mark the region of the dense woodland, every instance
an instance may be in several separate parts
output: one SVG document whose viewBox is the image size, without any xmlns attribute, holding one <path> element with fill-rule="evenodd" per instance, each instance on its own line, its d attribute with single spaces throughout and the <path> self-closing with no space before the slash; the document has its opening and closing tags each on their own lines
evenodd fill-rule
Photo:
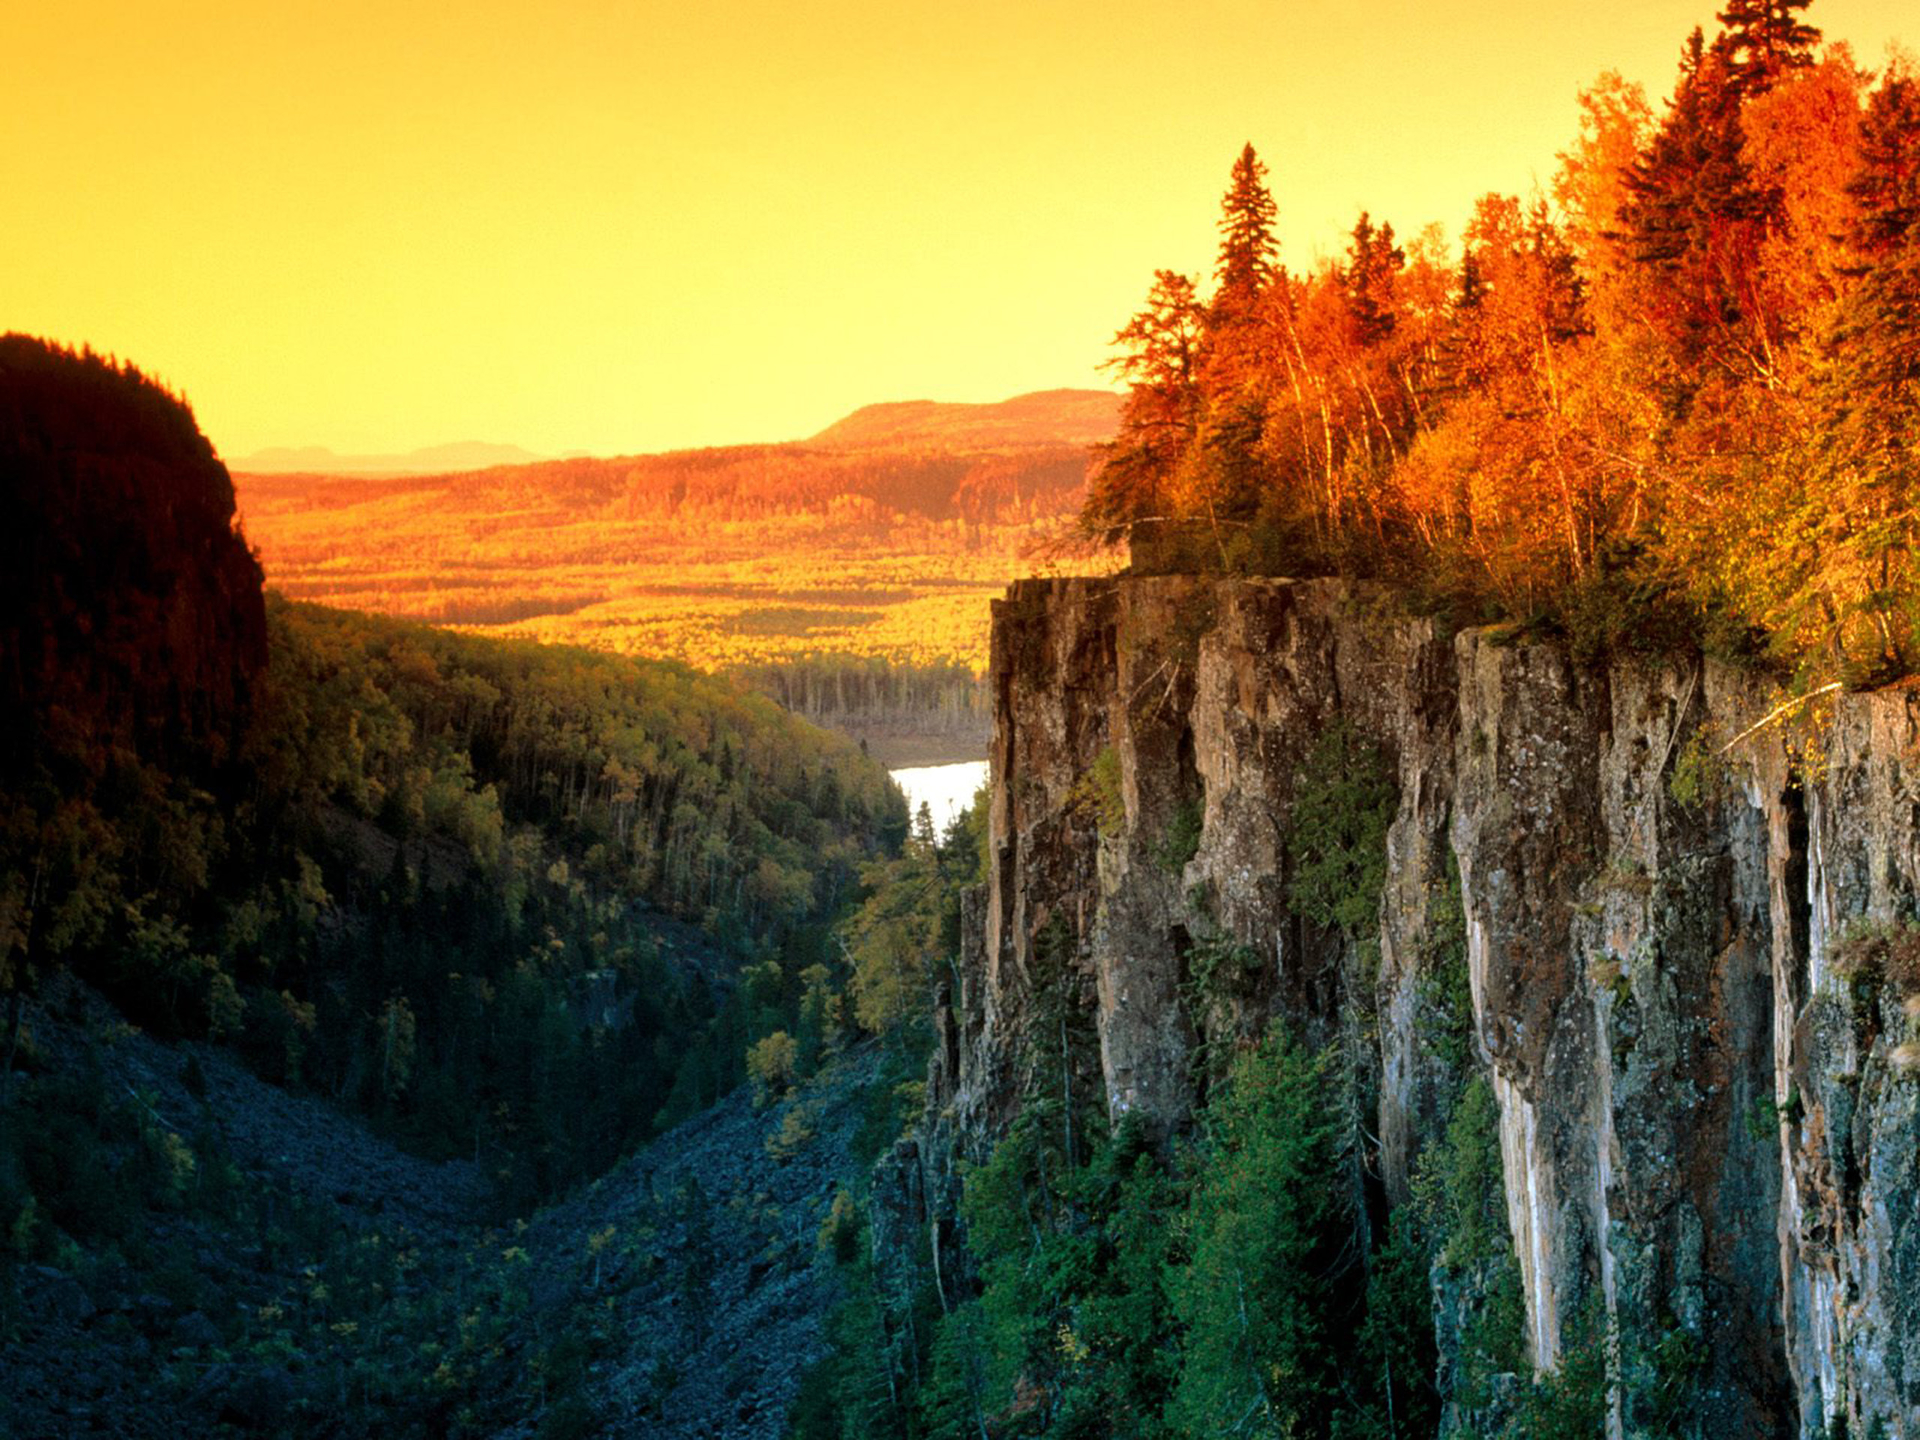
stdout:
<svg viewBox="0 0 1920 1440">
<path fill-rule="evenodd" d="M 807 1144 L 808 1084 L 850 1047 L 877 1036 L 861 1159 L 881 1155 L 920 1102 L 935 1003 L 952 996 L 964 893 L 987 874 L 983 803 L 942 836 L 913 823 L 875 765 L 734 680 L 669 664 L 443 632 L 263 596 L 226 476 L 180 402 L 129 369 L 10 336 L 0 341 L 0 485 L 18 523 L 0 544 L 0 992 L 7 1006 L 0 1088 L 0 1303 L 19 1267 L 143 1261 L 147 1214 L 195 1205 L 216 1157 L 66 1073 L 23 1017 L 76 981 L 158 1036 L 214 1040 L 272 1082 L 326 1097 L 422 1155 L 478 1161 L 501 1215 L 525 1214 L 744 1080 L 785 1119 L 768 1156 Z M 1614 75 L 1589 88 L 1548 196 L 1484 198 L 1458 248 L 1361 215 L 1338 262 L 1294 273 L 1276 251 L 1266 169 L 1249 146 L 1233 167 L 1213 285 L 1164 271 L 1117 341 L 1129 394 L 1080 511 L 1088 532 L 1132 544 L 1134 567 L 1381 576 L 1436 613 L 1562 630 L 1578 649 L 1687 644 L 1789 670 L 1804 687 L 1907 675 L 1920 657 L 1913 449 L 1920 409 L 1920 79 L 1898 61 L 1876 75 L 1805 23 L 1805 0 L 1732 0 L 1714 35 L 1693 34 L 1663 108 Z M 1573 1336 L 1557 1372 L 1529 1371 L 1491 1095 L 1474 1062 L 1459 893 L 1434 895 L 1417 1021 L 1448 1072 L 1445 1131 L 1392 1215 L 1340 1183 L 1357 1165 L 1346 1061 L 1285 1031 L 1206 1048 L 1197 1121 L 1169 1143 L 1106 1116 L 1086 986 L 1064 929 L 1038 936 L 1028 1093 L 1006 1134 L 961 1165 L 954 1232 L 881 1244 L 850 1176 L 816 1242 L 843 1295 L 789 1425 L 804 1438 L 1494 1434 L 1510 1440 L 1600 1435 L 1615 1382 L 1657 1420 L 1701 1365 L 1687 1333 Z M 550 618 L 609 648 L 641 644 L 655 619 L 621 629 L 613 576 L 639 556 L 683 570 L 688 527 L 729 567 L 774 525 L 791 545 L 782 612 L 744 571 L 686 580 L 659 624 L 732 664 L 839 651 L 752 675 L 753 684 L 814 712 L 978 705 L 966 652 L 890 647 L 867 593 L 892 585 L 913 626 L 952 597 L 897 567 L 937 554 L 970 600 L 1023 536 L 1079 482 L 1070 452 L 896 456 L 760 447 L 638 462 L 573 462 L 447 481 L 256 481 L 279 533 L 266 552 L 308 591 L 478 622 Z M 432 1311 L 413 1340 L 462 1331 L 441 1370 L 394 1378 L 354 1330 L 393 1311 L 382 1278 L 353 1312 L 309 1300 L 297 1342 L 364 1377 L 358 1394 L 300 1412 L 320 1434 L 343 1413 L 458 1433 L 452 1399 L 505 1353 L 525 1251 L 510 1244 L 480 1271 L 501 1285 L 456 1320 Z M 1391 780 L 1361 742 L 1338 732 L 1305 764 L 1287 870 L 1294 913 L 1364 953 L 1384 874 Z M 1189 958 L 1191 1007 L 1225 1004 L 1254 961 L 1226 936 L 1202 935 Z M 342 510 L 392 541 L 370 561 L 323 548 Z M 843 595 L 832 546 L 894 546 Z M 1436 1355 L 1435 1296 L 1469 1314 L 1462 1354 Z M 759 624 L 782 630 L 780 652 L 719 643 Z M 523 1401 L 564 1415 L 532 1368 Z M 1091 826 L 1116 778 L 1087 776 Z M 514 581 L 563 553 L 544 590 Z M 581 1275 L 623 1245 L 606 1230 Z M 444 557 L 478 543 L 470 576 Z"/>
<path fill-rule="evenodd" d="M 1267 168 L 1248 147 L 1232 168 L 1213 288 L 1166 270 L 1117 339 L 1116 371 L 1131 384 L 1120 437 L 1104 452 L 1082 519 L 1098 535 L 1134 538 L 1137 565 L 1388 576 L 1461 619 L 1500 617 L 1561 627 L 1583 645 L 1704 642 L 1721 654 L 1774 657 L 1815 680 L 1861 683 L 1909 672 L 1920 658 L 1914 466 L 1920 380 L 1920 80 L 1903 59 L 1874 74 L 1804 20 L 1805 0 L 1732 0 L 1715 33 L 1687 38 L 1671 97 L 1656 111 L 1636 84 L 1605 74 L 1579 97 L 1579 133 L 1559 158 L 1548 195 L 1483 197 L 1457 250 L 1432 229 L 1410 238 L 1362 213 L 1338 262 L 1293 272 L 1276 251 Z"/>
<path fill-rule="evenodd" d="M 10 643 L 9 739 L 0 794 L 0 982 L 7 999 L 6 1104 L 33 1107 L 36 1059 L 23 1001 L 58 975 L 80 977 L 154 1034 L 226 1039 L 264 1076 L 334 1096 L 424 1152 L 484 1161 L 508 1205 L 522 1205 L 603 1167 L 658 1125 L 695 1112 L 743 1077 L 747 1044 L 798 1010 L 808 968 L 833 958 L 827 922 L 857 894 L 861 868 L 905 834 L 905 808 L 877 764 L 739 686 L 665 663 L 469 637 L 262 598 L 258 571 L 233 528 L 231 490 L 182 405 L 133 371 L 10 336 L 4 346 L 4 465 L 17 513 L 50 512 L 8 572 L 8 621 L 58 651 Z M 62 1224 L 59 1187 L 11 1144 L 0 1160 L 0 1202 L 15 1219 L 29 1203 Z M 7 1129 L 31 1151 L 33 1126 Z"/>
</svg>

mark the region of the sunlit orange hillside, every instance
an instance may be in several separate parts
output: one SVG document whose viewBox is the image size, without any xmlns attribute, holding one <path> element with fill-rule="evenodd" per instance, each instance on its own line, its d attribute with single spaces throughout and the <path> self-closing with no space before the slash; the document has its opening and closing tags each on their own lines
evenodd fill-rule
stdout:
<svg viewBox="0 0 1920 1440">
<path fill-rule="evenodd" d="M 1082 500 L 1090 443 L 1112 436 L 1119 398 L 1106 392 L 1059 390 L 988 405 L 904 404 L 867 407 L 806 441 L 607 459 L 574 459 L 447 474 L 383 478 L 237 473 L 243 519 L 272 585 L 297 598 L 506 633 L 680 659 L 712 669 L 823 653 L 983 668 L 988 600 L 1016 575 L 1063 564 L 1033 552 L 1062 530 Z"/>
<path fill-rule="evenodd" d="M 1066 443 L 1092 444 L 1111 439 L 1117 428 L 1120 397 L 1108 391 L 1061 389 L 1024 395 L 993 404 L 969 404 L 917 401 L 867 405 L 813 437 L 809 444 L 837 448 L 862 448 L 892 444 L 943 444 L 954 447 L 1037 446 Z"/>
</svg>

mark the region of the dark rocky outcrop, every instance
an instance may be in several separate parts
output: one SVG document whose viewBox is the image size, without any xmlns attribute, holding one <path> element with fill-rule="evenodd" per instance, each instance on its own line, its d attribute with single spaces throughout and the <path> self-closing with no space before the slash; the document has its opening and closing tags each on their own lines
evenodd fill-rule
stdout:
<svg viewBox="0 0 1920 1440">
<path fill-rule="evenodd" d="M 183 402 L 135 370 L 17 334 L 0 336 L 0 606 L 0 778 L 5 778 L 48 738 L 67 746 L 132 745 L 144 758 L 174 762 L 228 754 L 250 683 L 266 661 L 266 632 L 261 570 L 238 530 L 232 482 Z"/>
<path fill-rule="evenodd" d="M 1202 1098 L 1195 1046 L 1252 1033 L 1277 1013 L 1319 1044 L 1343 1044 L 1366 1112 L 1354 1120 L 1368 1212 L 1404 1198 L 1422 1149 L 1437 1136 L 1450 1064 L 1427 1019 L 1438 893 L 1458 883 L 1471 992 L 1471 1064 L 1488 1074 L 1498 1106 L 1507 1206 L 1535 1363 L 1551 1367 L 1598 1312 L 1617 1341 L 1614 1433 L 1649 1433 L 1657 1337 L 1682 1336 L 1694 1356 L 1680 1434 L 1711 1435 L 1920 1435 L 1920 1085 L 1900 977 L 1847 965 L 1839 937 L 1911 918 L 1920 888 L 1920 694 L 1907 689 L 1837 696 L 1762 723 L 1779 699 L 1765 678 L 1696 659 L 1577 664 L 1560 645 L 1472 630 L 1450 637 L 1363 585 L 1159 576 L 1023 582 L 995 609 L 992 861 L 934 1063 L 916 1180 L 891 1189 L 939 1209 L 955 1156 L 982 1153 L 1011 1116 L 1027 1078 L 1033 997 L 1064 951 L 1075 997 L 1096 1026 L 1105 1105 L 1175 1132 Z M 1338 720 L 1376 747 L 1398 789 L 1377 931 L 1356 942 L 1305 922 L 1289 903 L 1291 813 L 1317 740 Z M 1227 941 L 1245 969 L 1209 993 L 1195 983 L 1195 955 Z M 1198 844 L 1168 843 L 1197 814 Z M 1441 1352 L 1459 1347 L 1440 1303 Z M 1101 816 L 1103 782 L 1121 803 Z"/>
</svg>

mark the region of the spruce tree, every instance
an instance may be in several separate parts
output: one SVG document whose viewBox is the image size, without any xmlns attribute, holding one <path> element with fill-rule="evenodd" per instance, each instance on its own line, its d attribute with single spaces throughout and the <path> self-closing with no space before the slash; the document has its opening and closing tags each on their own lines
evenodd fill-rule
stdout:
<svg viewBox="0 0 1920 1440">
<path fill-rule="evenodd" d="M 1697 367 L 1710 354 L 1739 347 L 1743 314 L 1753 297 L 1751 278 L 1772 205 L 1755 187 L 1744 156 L 1738 94 L 1733 85 L 1733 47 L 1725 35 L 1709 46 L 1696 28 L 1683 51 L 1679 80 L 1660 128 L 1628 178 L 1629 197 L 1620 212 L 1628 253 L 1656 276 L 1648 317 L 1669 345 L 1689 391 L 1698 378 Z"/>
<path fill-rule="evenodd" d="M 1812 65 L 1812 48 L 1821 39 L 1821 31 L 1798 18 L 1810 0 L 1729 0 L 1728 8 L 1718 14 L 1730 55 L 1731 86 L 1743 98 L 1767 89 L 1784 71 Z"/>
<path fill-rule="evenodd" d="M 1248 319 L 1262 295 L 1278 276 L 1277 245 L 1272 232 L 1277 208 L 1264 183 L 1266 169 L 1249 142 L 1233 165 L 1228 192 L 1223 198 L 1219 227 L 1222 237 L 1216 272 L 1218 287 L 1213 302 L 1214 324 L 1232 324 Z"/>
<path fill-rule="evenodd" d="M 1174 271 L 1158 271 L 1144 307 L 1113 339 L 1120 354 L 1105 365 L 1129 382 L 1129 394 L 1123 406 L 1119 435 L 1103 449 L 1091 478 L 1081 525 L 1108 543 L 1126 536 L 1136 522 L 1164 517 L 1170 475 L 1194 439 L 1200 406 L 1199 359 L 1206 313 L 1196 296 L 1193 280 Z"/>
<path fill-rule="evenodd" d="M 1376 230 L 1367 213 L 1363 211 L 1352 233 L 1347 266 L 1344 273 L 1347 304 L 1361 344 L 1370 348 L 1391 336 L 1397 324 L 1396 278 L 1405 265 L 1405 253 L 1395 245 L 1391 224 L 1383 224 Z"/>
</svg>

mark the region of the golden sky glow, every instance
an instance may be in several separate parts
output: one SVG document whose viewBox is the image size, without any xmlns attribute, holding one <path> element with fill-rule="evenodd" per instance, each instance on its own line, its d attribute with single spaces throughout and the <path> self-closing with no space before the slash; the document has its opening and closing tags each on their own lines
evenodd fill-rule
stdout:
<svg viewBox="0 0 1920 1440">
<path fill-rule="evenodd" d="M 1104 383 L 1094 368 L 1159 267 L 1209 268 L 1217 203 L 1235 153 L 1249 139 L 1269 164 L 1286 262 L 1335 250 L 1362 205 L 1409 236 L 1434 219 L 1456 232 L 1477 193 L 1544 185 L 1575 126 L 1574 91 L 1612 67 L 1665 96 L 1684 34 L 1713 8 L 1680 0 L 1348 4 L 853 0 L 711 0 L 707 3 L 130 3 L 15 4 L 0 43 L 0 325 L 118 353 L 185 391 L 223 454 L 291 443 L 380 452 L 471 438 L 604 454 L 805 435 L 870 400 L 988 400 L 1035 388 Z M 1877 66 L 1891 37 L 1915 41 L 1911 0 L 1816 0 L 1806 18 Z"/>
</svg>

